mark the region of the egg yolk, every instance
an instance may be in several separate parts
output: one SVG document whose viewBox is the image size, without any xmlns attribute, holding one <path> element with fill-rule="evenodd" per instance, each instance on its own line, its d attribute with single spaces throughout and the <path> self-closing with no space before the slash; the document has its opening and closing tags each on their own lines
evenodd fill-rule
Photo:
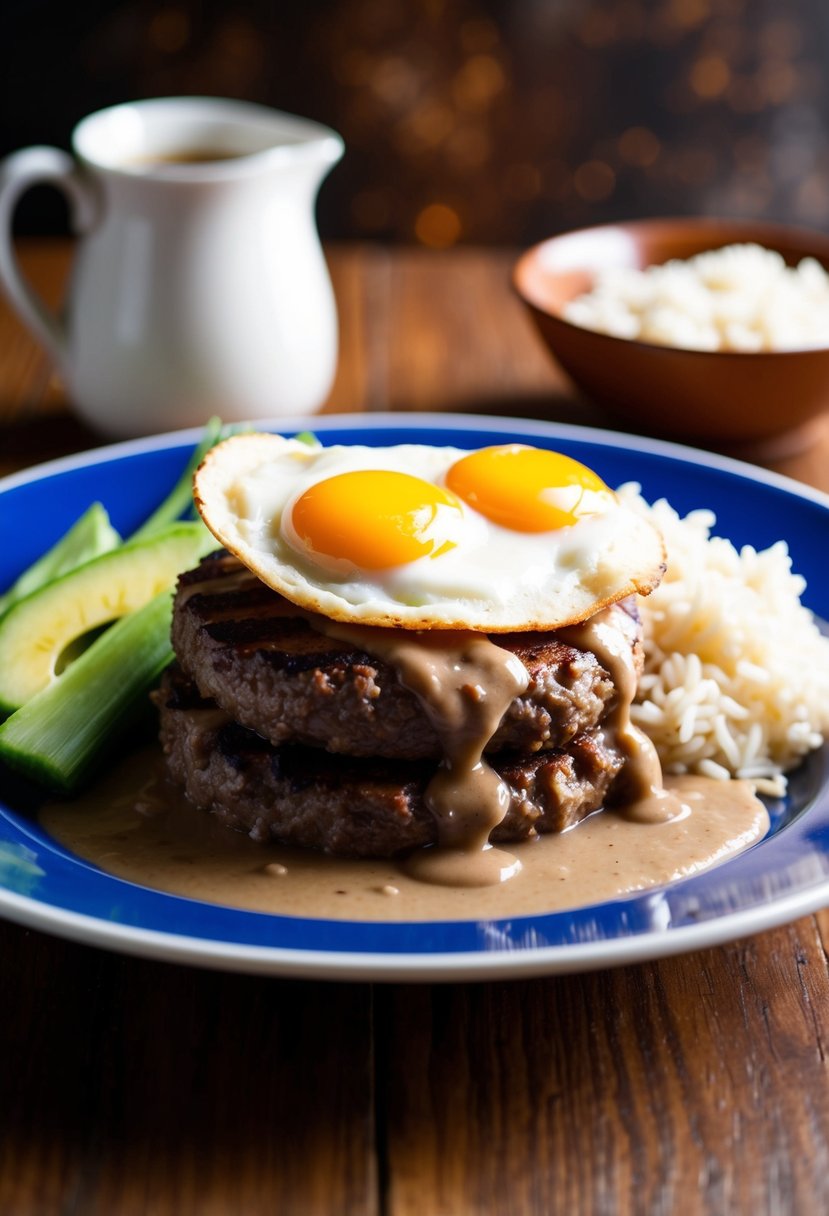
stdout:
<svg viewBox="0 0 829 1216">
<path fill-rule="evenodd" d="M 615 500 L 613 493 L 598 476 L 584 465 L 562 454 L 517 444 L 509 444 L 485 448 L 465 456 L 450 467 L 446 477 L 447 487 L 482 515 L 502 527 L 525 533 L 544 532 L 573 525 L 582 517 L 604 512 Z"/>
<path fill-rule="evenodd" d="M 426 556 L 436 557 L 456 546 L 449 535 L 463 518 L 463 508 L 454 496 L 438 486 L 409 474 L 384 470 L 362 470 L 339 474 L 314 484 L 297 499 L 291 513 L 291 522 L 298 537 L 311 554 L 345 561 L 361 570 L 377 570 L 409 563 Z"/>
</svg>

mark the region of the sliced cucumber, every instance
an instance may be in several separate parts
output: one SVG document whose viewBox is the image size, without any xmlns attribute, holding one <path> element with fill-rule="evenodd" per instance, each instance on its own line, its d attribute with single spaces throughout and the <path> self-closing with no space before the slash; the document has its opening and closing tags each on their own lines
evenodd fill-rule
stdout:
<svg viewBox="0 0 829 1216">
<path fill-rule="evenodd" d="M 11 587 L 0 598 L 0 617 L 14 604 L 46 584 L 90 560 L 117 547 L 121 542 L 121 537 L 111 524 L 108 513 L 100 502 L 92 504 L 57 542 L 32 565 L 25 570 Z"/>
<path fill-rule="evenodd" d="M 61 654 L 85 633 L 138 609 L 163 590 L 171 587 L 179 573 L 193 566 L 205 554 L 216 547 L 216 542 L 200 522 L 174 524 L 142 540 L 132 541 L 81 566 L 14 604 L 0 621 L 0 712 L 11 713 L 57 679 L 56 670 Z M 124 673 L 115 667 L 112 681 L 117 684 Z M 62 680 L 79 664 L 80 658 L 69 667 Z"/>
<path fill-rule="evenodd" d="M 0 760 L 37 781 L 63 793 L 71 793 L 84 779 L 101 755 L 127 727 L 173 654 L 169 638 L 172 610 L 172 592 L 169 588 L 105 631 L 66 672 L 0 725 Z"/>
</svg>

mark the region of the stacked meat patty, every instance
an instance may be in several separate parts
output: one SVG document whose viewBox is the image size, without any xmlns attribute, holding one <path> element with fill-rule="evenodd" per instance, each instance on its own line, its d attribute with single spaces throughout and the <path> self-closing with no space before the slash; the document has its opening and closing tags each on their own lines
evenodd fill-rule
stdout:
<svg viewBox="0 0 829 1216">
<path fill-rule="evenodd" d="M 264 584 L 234 557 L 220 552 L 180 578 L 174 607 L 173 642 L 178 662 L 166 673 L 159 696 L 162 741 L 171 775 L 195 805 L 260 841 L 274 840 L 349 856 L 388 857 L 437 841 L 436 824 L 424 800 L 424 791 L 442 757 L 441 742 L 418 698 L 401 683 L 392 665 L 326 635 L 323 620 L 302 612 Z M 487 747 L 487 759 L 509 788 L 510 808 L 490 838 L 495 842 L 518 841 L 539 832 L 563 831 L 603 804 L 624 762 L 612 732 L 602 730 L 617 701 L 613 682 L 594 655 L 551 633 L 495 634 L 493 641 L 519 658 L 531 676 L 526 691 L 513 700 Z M 630 601 L 608 610 L 620 615 L 637 664 L 641 665 L 640 629 Z"/>
</svg>

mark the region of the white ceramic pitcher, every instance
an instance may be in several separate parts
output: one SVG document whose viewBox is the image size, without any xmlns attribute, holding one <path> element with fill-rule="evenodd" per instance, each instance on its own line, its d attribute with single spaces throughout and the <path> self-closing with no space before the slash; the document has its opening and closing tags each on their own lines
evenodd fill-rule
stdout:
<svg viewBox="0 0 829 1216">
<path fill-rule="evenodd" d="M 229 421 L 311 412 L 323 403 L 333 379 L 337 353 L 336 307 L 313 216 L 319 182 L 343 154 L 343 140 L 327 127 L 249 103 L 209 98 L 170 98 L 124 104 L 91 115 L 77 126 L 72 137 L 74 157 L 52 147 L 32 147 L 11 155 L 0 167 L 0 279 L 19 315 L 54 358 L 79 415 L 113 436 L 130 436 L 198 424 L 214 413 Z M 73 227 L 80 237 L 64 316 L 52 316 L 21 276 L 12 248 L 11 221 L 18 197 L 32 184 L 51 181 L 68 196 Z"/>
</svg>

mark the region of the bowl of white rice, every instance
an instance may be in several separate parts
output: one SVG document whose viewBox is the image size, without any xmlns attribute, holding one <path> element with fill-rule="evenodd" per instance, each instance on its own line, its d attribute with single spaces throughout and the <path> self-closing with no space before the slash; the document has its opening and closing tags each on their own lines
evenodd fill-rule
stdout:
<svg viewBox="0 0 829 1216">
<path fill-rule="evenodd" d="M 829 235 L 764 223 L 703 219 L 658 219 L 594 227 L 552 237 L 524 253 L 514 269 L 514 283 L 549 350 L 584 394 L 605 407 L 624 429 L 700 444 L 747 456 L 779 455 L 809 446 L 829 405 Z"/>
</svg>

